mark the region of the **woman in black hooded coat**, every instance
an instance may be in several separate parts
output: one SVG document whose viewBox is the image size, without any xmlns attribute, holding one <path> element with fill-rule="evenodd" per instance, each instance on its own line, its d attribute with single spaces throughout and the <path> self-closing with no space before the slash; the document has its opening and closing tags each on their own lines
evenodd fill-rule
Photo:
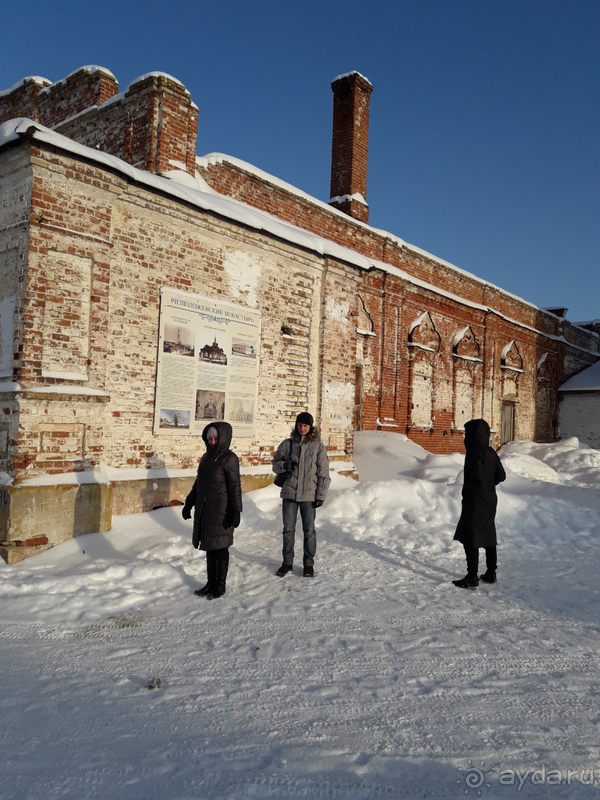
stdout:
<svg viewBox="0 0 600 800">
<path fill-rule="evenodd" d="M 229 548 L 233 543 L 233 530 L 239 526 L 242 508 L 241 483 L 238 457 L 230 448 L 233 427 L 227 422 L 217 421 L 206 426 L 202 434 L 207 450 L 200 461 L 195 482 L 186 499 L 182 512 L 183 519 L 189 520 L 194 508 L 193 537 L 193 547 L 207 552 L 207 582 L 205 586 L 195 591 L 195 595 L 204 596 L 211 600 L 226 593 L 226 583 L 229 561 Z"/>
<path fill-rule="evenodd" d="M 454 585 L 460 588 L 475 589 L 479 583 L 478 574 L 479 547 L 486 548 L 486 572 L 480 578 L 485 582 L 492 583 L 496 582 L 496 540 L 495 517 L 497 505 L 496 485 L 505 480 L 506 474 L 497 453 L 489 446 L 490 426 L 484 419 L 479 419 L 466 422 L 464 439 L 466 451 L 464 469 L 464 483 L 462 491 L 462 512 L 453 538 L 463 544 L 467 563 L 467 574 L 464 579 L 453 581 Z"/>
</svg>

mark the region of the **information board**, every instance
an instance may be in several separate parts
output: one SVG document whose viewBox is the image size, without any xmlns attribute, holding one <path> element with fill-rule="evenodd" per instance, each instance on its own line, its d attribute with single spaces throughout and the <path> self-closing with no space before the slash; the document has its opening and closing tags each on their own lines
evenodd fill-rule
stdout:
<svg viewBox="0 0 600 800">
<path fill-rule="evenodd" d="M 225 420 L 231 423 L 236 437 L 254 437 L 258 387 L 261 323 L 260 312 L 223 301 L 171 289 L 163 288 L 161 292 L 158 359 L 155 401 L 154 433 L 158 435 L 200 435 L 210 421 Z"/>
</svg>

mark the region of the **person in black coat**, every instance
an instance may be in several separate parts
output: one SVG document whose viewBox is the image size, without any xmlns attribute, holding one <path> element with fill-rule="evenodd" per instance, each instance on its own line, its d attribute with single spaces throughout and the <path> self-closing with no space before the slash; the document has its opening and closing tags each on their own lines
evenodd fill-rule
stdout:
<svg viewBox="0 0 600 800">
<path fill-rule="evenodd" d="M 195 591 L 196 595 L 206 597 L 211 600 L 225 594 L 229 559 L 229 548 L 233 543 L 233 530 L 239 526 L 242 508 L 241 483 L 238 457 L 230 448 L 233 427 L 227 422 L 217 421 L 206 426 L 202 434 L 207 449 L 199 464 L 196 480 L 186 499 L 182 512 L 183 518 L 188 521 L 194 508 L 193 537 L 193 547 L 207 552 L 207 582 L 205 586 Z"/>
<path fill-rule="evenodd" d="M 452 581 L 459 588 L 476 589 L 479 583 L 478 574 L 479 547 L 484 547 L 486 551 L 486 572 L 480 576 L 482 581 L 495 584 L 497 566 L 495 517 L 497 505 L 496 485 L 505 480 L 506 474 L 497 454 L 489 444 L 490 434 L 490 426 L 484 419 L 476 419 L 466 423 L 464 436 L 466 452 L 464 468 L 464 483 L 462 491 L 462 512 L 453 538 L 463 544 L 467 563 L 467 574 L 463 579 Z"/>
</svg>

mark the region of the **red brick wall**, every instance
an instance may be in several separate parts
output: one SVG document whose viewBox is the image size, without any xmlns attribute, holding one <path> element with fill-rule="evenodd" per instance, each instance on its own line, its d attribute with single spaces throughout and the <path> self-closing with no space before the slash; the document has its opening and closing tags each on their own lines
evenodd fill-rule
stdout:
<svg viewBox="0 0 600 800">
<path fill-rule="evenodd" d="M 37 120 L 36 99 L 37 95 L 44 85 L 50 85 L 50 83 L 41 84 L 33 79 L 29 79 L 16 88 L 11 92 L 0 97 L 0 124 L 14 118 L 21 117 L 26 117 L 35 121 Z"/>
<path fill-rule="evenodd" d="M 98 69 L 90 71 L 83 68 L 64 80 L 44 88 L 31 81 L 0 98 L 0 122 L 16 117 L 28 117 L 82 144 L 112 154 L 130 164 L 150 172 L 161 173 L 174 169 L 173 161 L 183 165 L 190 174 L 195 174 L 195 164 L 198 112 L 184 86 L 177 81 L 161 74 L 151 75 L 133 82 L 122 96 L 106 103 L 117 96 L 118 84 L 114 76 Z"/>
<path fill-rule="evenodd" d="M 141 169 L 155 173 L 163 173 L 176 168 L 172 161 L 184 165 L 188 172 L 195 174 L 195 160 L 198 112 L 192 103 L 190 95 L 181 84 L 164 76 L 150 76 L 132 83 L 122 98 L 58 126 L 58 132 L 85 145 L 103 150 Z"/>
<path fill-rule="evenodd" d="M 41 90 L 36 99 L 37 119 L 44 126 L 52 128 L 67 119 L 93 106 L 99 106 L 118 92 L 118 82 L 113 76 L 99 70 L 90 72 L 82 68 L 67 78 Z"/>
<path fill-rule="evenodd" d="M 457 370 L 468 368 L 472 375 L 472 417 L 482 416 L 489 421 L 494 432 L 493 443 L 499 447 L 502 400 L 516 399 L 516 420 L 515 437 L 552 441 L 556 432 L 556 390 L 561 381 L 560 368 L 564 347 L 561 342 L 512 323 L 498 315 L 470 308 L 459 302 L 419 288 L 388 274 L 376 271 L 367 275 L 358 290 L 367 306 L 377 336 L 365 338 L 358 360 L 367 371 L 364 376 L 362 427 L 367 429 L 376 427 L 405 434 L 431 452 L 448 453 L 463 450 L 461 419 L 456 418 Z M 412 363 L 424 353 L 432 366 L 431 426 L 414 425 L 411 404 L 413 400 Z M 518 374 L 516 398 L 508 395 L 501 360 L 502 350 L 512 341 L 516 342 L 523 364 L 523 372 Z M 410 326 L 424 311 L 428 312 L 440 342 L 424 342 L 436 352 L 423 351 L 409 345 Z M 460 359 L 461 348 L 454 349 L 455 336 L 468 325 L 475 338 L 470 346 L 464 349 L 467 361 Z M 541 371 L 537 364 L 545 352 L 547 365 Z"/>
<path fill-rule="evenodd" d="M 91 69 L 81 68 L 66 78 L 53 84 L 49 82 L 43 85 L 31 79 L 4 96 L 0 97 L 0 123 L 16 117 L 26 117 L 52 128 L 60 122 L 93 106 L 99 106 L 118 92 L 118 82 L 111 74 L 98 68 Z"/>
<path fill-rule="evenodd" d="M 462 432 L 456 429 L 453 418 L 455 378 L 452 344 L 457 331 L 470 324 L 481 348 L 483 364 L 473 372 L 473 412 L 483 415 L 496 431 L 495 442 L 499 446 L 503 383 L 500 360 L 502 349 L 512 340 L 516 341 L 524 363 L 524 372 L 517 380 L 516 436 L 552 441 L 557 431 L 556 389 L 564 379 L 563 359 L 572 373 L 593 362 L 594 357 L 567 347 L 557 338 L 564 332 L 558 319 L 507 293 L 369 228 L 266 181 L 234 164 L 224 161 L 198 170 L 214 189 L 372 258 L 399 268 L 410 275 L 456 296 L 454 300 L 378 270 L 362 275 L 359 292 L 366 302 L 377 338 L 363 337 L 360 361 L 362 366 L 362 428 L 375 428 L 379 421 L 385 429 L 406 433 L 423 446 L 435 452 L 451 452 L 462 449 Z M 433 428 L 418 431 L 411 426 L 410 352 L 407 346 L 408 324 L 424 310 L 429 310 L 441 337 L 440 350 L 433 357 Z M 585 332 L 564 327 L 565 336 L 579 347 L 599 350 L 597 340 Z M 552 369 L 539 376 L 538 363 L 544 352 Z M 460 299 L 490 307 L 497 313 L 489 313 L 461 303 Z"/>
</svg>

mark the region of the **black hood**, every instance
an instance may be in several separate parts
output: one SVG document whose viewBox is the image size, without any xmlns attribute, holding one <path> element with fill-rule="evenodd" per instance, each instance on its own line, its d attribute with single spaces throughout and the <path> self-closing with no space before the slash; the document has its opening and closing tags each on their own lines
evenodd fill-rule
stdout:
<svg viewBox="0 0 600 800">
<path fill-rule="evenodd" d="M 464 439 L 466 448 L 473 447 L 485 447 L 489 446 L 490 436 L 490 425 L 483 419 L 478 419 L 474 420 L 471 420 L 465 424 L 465 435 Z"/>
<path fill-rule="evenodd" d="M 208 450 L 207 434 L 210 428 L 214 427 L 218 432 L 218 442 L 217 446 L 213 452 L 220 454 L 230 449 L 232 437 L 232 427 L 228 422 L 220 421 L 208 423 L 202 433 L 202 438 Z"/>
</svg>

